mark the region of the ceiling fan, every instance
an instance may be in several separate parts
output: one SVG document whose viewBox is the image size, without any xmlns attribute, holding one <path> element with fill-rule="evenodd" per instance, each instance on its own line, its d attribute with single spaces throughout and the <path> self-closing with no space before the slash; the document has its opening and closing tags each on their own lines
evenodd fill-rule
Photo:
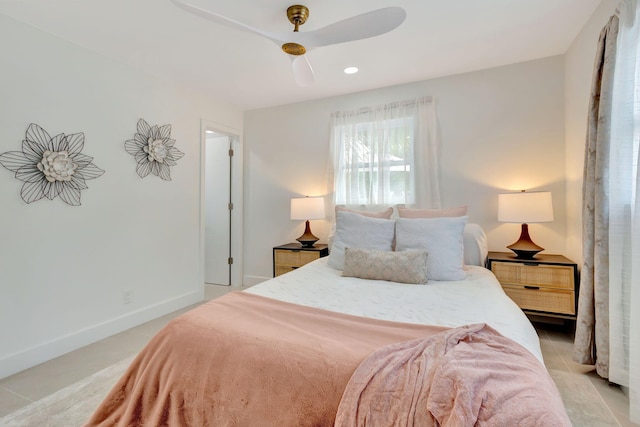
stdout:
<svg viewBox="0 0 640 427">
<path fill-rule="evenodd" d="M 305 54 L 309 49 L 368 38 L 383 34 L 396 28 L 406 19 L 406 11 L 400 7 L 388 7 L 375 10 L 351 17 L 319 29 L 303 33 L 299 32 L 299 27 L 305 23 L 309 15 L 309 9 L 302 5 L 292 5 L 287 10 L 287 17 L 294 26 L 293 33 L 289 32 L 284 33 L 263 31 L 216 13 L 185 2 L 181 0 L 170 0 L 177 6 L 187 11 L 217 23 L 241 30 L 254 33 L 271 40 L 281 46 L 282 50 L 291 58 L 294 78 L 299 86 L 311 86 L 315 80 L 312 68 Z"/>
</svg>

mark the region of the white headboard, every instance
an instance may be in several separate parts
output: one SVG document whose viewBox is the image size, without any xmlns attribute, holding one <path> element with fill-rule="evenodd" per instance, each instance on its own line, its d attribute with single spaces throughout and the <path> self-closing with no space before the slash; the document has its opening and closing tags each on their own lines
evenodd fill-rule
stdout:
<svg viewBox="0 0 640 427">
<path fill-rule="evenodd" d="M 485 262 L 488 254 L 487 237 L 480 225 L 473 223 L 466 223 L 463 236 L 464 254 L 464 261 L 466 265 L 472 265 L 485 266 Z"/>
</svg>

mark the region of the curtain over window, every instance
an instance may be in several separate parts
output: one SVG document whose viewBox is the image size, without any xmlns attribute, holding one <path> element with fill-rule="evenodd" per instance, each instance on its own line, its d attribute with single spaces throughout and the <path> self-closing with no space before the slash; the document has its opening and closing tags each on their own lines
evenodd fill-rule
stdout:
<svg viewBox="0 0 640 427">
<path fill-rule="evenodd" d="M 629 387 L 630 407 L 630 420 L 640 424 L 640 175 L 638 168 L 640 137 L 640 11 L 637 0 L 624 0 L 620 6 L 618 45 L 615 66 L 611 114 L 611 143 L 609 197 L 610 214 L 609 231 L 610 261 L 609 265 L 610 335 L 610 358 L 609 381 Z"/>
<path fill-rule="evenodd" d="M 400 204 L 430 208 L 440 208 L 438 152 L 435 106 L 431 96 L 419 99 L 359 109 L 355 111 L 337 112 L 331 115 L 331 158 L 329 163 L 333 170 L 328 176 L 333 177 L 334 203 L 341 205 L 386 206 Z"/>
<path fill-rule="evenodd" d="M 600 34 L 595 60 L 589 105 L 584 167 L 582 219 L 583 243 L 583 263 L 581 271 L 578 308 L 573 358 L 576 362 L 586 364 L 595 364 L 596 372 L 604 378 L 609 378 L 609 340 L 610 336 L 609 317 L 609 197 L 611 108 L 612 104 L 613 83 L 618 27 L 618 16 L 613 16 Z"/>
</svg>

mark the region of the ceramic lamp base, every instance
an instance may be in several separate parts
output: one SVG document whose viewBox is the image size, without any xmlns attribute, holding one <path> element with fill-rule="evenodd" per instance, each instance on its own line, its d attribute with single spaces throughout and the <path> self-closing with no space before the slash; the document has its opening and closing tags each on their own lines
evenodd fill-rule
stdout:
<svg viewBox="0 0 640 427">
<path fill-rule="evenodd" d="M 528 224 L 522 224 L 521 234 L 519 239 L 514 243 L 506 247 L 511 250 L 516 254 L 516 258 L 525 259 L 534 259 L 535 255 L 539 252 L 543 251 L 544 249 L 532 241 L 529 235 L 528 228 Z"/>
<path fill-rule="evenodd" d="M 299 237 L 296 240 L 301 243 L 302 247 L 313 247 L 315 242 L 319 240 L 319 238 L 312 234 L 311 230 L 310 229 L 310 224 L 308 219 L 305 224 L 305 230 L 303 234 Z"/>
</svg>

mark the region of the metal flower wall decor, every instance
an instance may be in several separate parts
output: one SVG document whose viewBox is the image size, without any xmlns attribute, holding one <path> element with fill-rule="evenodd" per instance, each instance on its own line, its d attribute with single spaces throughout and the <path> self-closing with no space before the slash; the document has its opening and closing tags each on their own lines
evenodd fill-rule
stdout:
<svg viewBox="0 0 640 427">
<path fill-rule="evenodd" d="M 62 133 L 52 137 L 41 126 L 31 123 L 27 129 L 25 139 L 22 143 L 22 151 L 9 151 L 0 155 L 0 164 L 10 171 L 15 172 L 15 178 L 24 182 L 21 191 L 21 197 L 28 204 L 46 197 L 51 200 L 58 196 L 69 205 L 80 206 L 81 191 L 88 188 L 85 181 L 101 176 L 105 171 L 93 164 L 93 157 L 81 153 L 84 146 L 84 133 L 76 133 L 66 135 Z"/>
<path fill-rule="evenodd" d="M 157 176 L 164 180 L 171 180 L 170 171 L 170 166 L 175 166 L 178 160 L 185 154 L 174 147 L 176 141 L 170 138 L 171 128 L 170 124 L 164 125 L 159 127 L 155 124 L 152 128 L 144 119 L 140 119 L 137 124 L 137 132 L 134 138 L 126 141 L 124 145 L 127 152 L 134 156 L 137 162 L 136 171 L 141 178 L 143 178 L 150 174 Z"/>
</svg>

